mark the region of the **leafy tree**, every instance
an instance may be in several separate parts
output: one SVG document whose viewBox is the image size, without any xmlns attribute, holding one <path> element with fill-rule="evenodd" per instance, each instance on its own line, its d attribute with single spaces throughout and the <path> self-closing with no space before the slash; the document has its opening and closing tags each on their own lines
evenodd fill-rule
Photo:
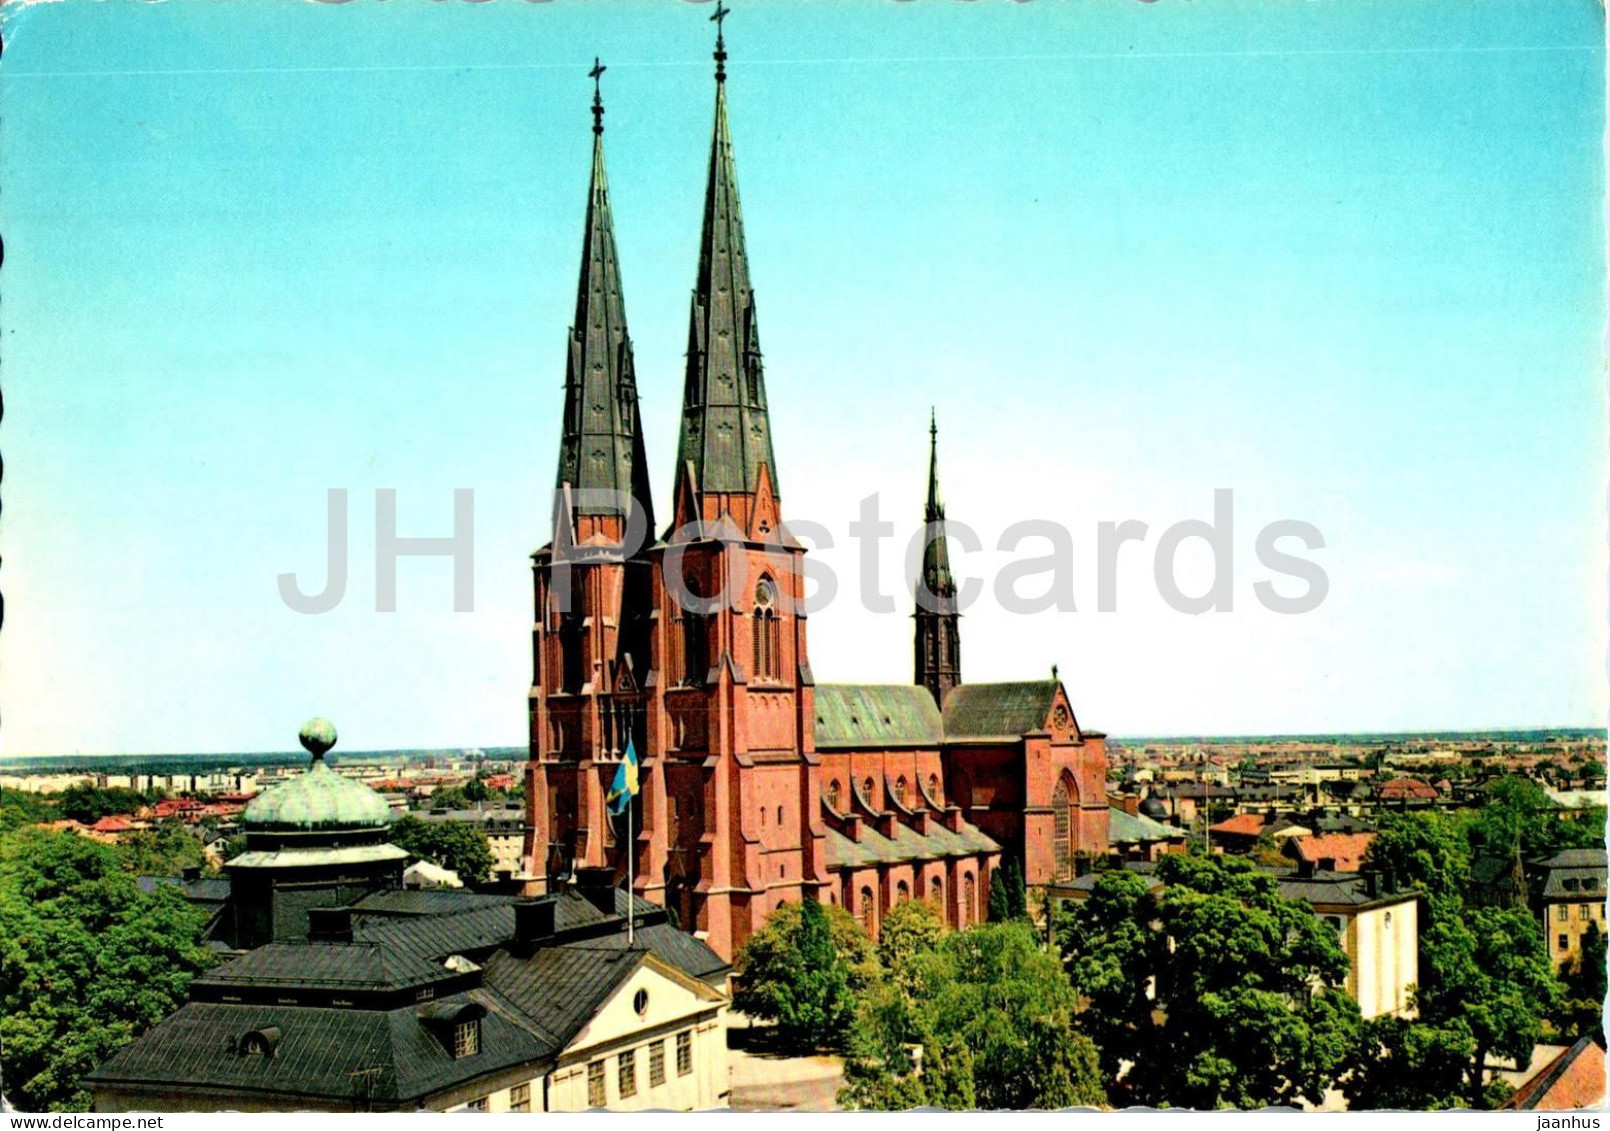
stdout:
<svg viewBox="0 0 1610 1131">
<path fill-rule="evenodd" d="M 0 1065 L 10 1098 L 25 1110 L 87 1110 L 90 1098 L 81 1083 L 84 1075 L 182 1002 L 192 975 L 212 964 L 214 955 L 199 943 L 208 916 L 169 885 L 143 894 L 112 848 L 72 834 L 25 828 L 0 835 Z"/>
<path fill-rule="evenodd" d="M 1080 1018 L 1101 1051 L 1103 1074 L 1111 1102 L 1182 1106 L 1204 1109 L 1318 1102 L 1353 1061 L 1361 1026 L 1357 1004 L 1342 991 L 1348 963 L 1333 930 L 1317 918 L 1306 903 L 1280 897 L 1275 879 L 1241 858 L 1170 855 L 1158 864 L 1159 892 L 1131 873 L 1111 872 L 1099 878 L 1090 899 L 1054 923 L 1068 972 L 1087 1005 Z"/>
<path fill-rule="evenodd" d="M 1564 992 L 1560 1009 L 1552 1020 L 1555 1028 L 1563 1037 L 1598 1036 L 1603 1032 L 1603 1013 L 1607 990 L 1606 951 L 1606 935 L 1595 922 L 1583 936 L 1581 955 L 1563 979 Z"/>
<path fill-rule="evenodd" d="M 893 1109 L 929 1105 L 951 1108 L 1052 1108 L 1103 1103 L 1096 1047 L 1075 1026 L 1077 998 L 1054 956 L 1047 954 L 1029 923 L 1014 921 L 943 934 L 931 943 L 903 951 L 889 980 L 872 988 L 864 998 L 851 1035 L 842 1100 L 856 1108 Z"/>
<path fill-rule="evenodd" d="M 481 830 L 466 823 L 452 820 L 426 821 L 409 814 L 397 821 L 391 828 L 390 841 L 415 857 L 428 860 L 453 871 L 466 883 L 485 882 L 494 861 L 486 835 Z"/>
<path fill-rule="evenodd" d="M 158 821 L 152 828 L 128 833 L 121 838 L 117 848 L 125 868 L 137 875 L 166 876 L 182 875 L 184 868 L 203 865 L 202 845 L 199 838 L 178 819 Z"/>
<path fill-rule="evenodd" d="M 1463 1105 L 1482 1108 L 1494 1100 L 1484 1070 L 1489 1053 L 1526 1065 L 1542 1033 L 1542 1019 L 1557 1006 L 1560 992 L 1538 925 L 1529 913 L 1516 909 L 1483 907 L 1441 914 L 1421 933 L 1420 983 L 1415 994 L 1415 1019 L 1381 1018 L 1367 1027 L 1365 1051 L 1353 1076 L 1343 1087 L 1352 1108 L 1442 1108 Z"/>
<path fill-rule="evenodd" d="M 916 955 L 935 950 L 945 930 L 941 917 L 931 904 L 921 901 L 908 901 L 890 909 L 882 924 L 876 950 L 879 963 L 886 974 L 898 981 L 911 969 Z M 913 993 L 915 987 L 908 983 L 903 987 Z"/>
<path fill-rule="evenodd" d="M 91 824 L 107 816 L 134 813 L 146 804 L 148 795 L 136 790 L 118 787 L 103 789 L 83 782 L 69 787 L 58 796 L 57 807 L 62 817 Z"/>
<path fill-rule="evenodd" d="M 1027 904 L 1026 889 L 1021 867 L 1015 857 L 1007 856 L 991 876 L 987 908 L 987 920 L 992 923 L 1002 923 L 1027 917 Z"/>
<path fill-rule="evenodd" d="M 1470 865 L 1465 833 L 1455 819 L 1438 812 L 1382 813 L 1380 825 L 1363 861 L 1362 870 L 1379 874 L 1390 873 L 1400 885 L 1421 891 L 1429 914 L 1421 929 L 1445 915 L 1458 914 L 1469 881 Z"/>
<path fill-rule="evenodd" d="M 60 815 L 56 805 L 39 794 L 24 790 L 0 790 L 0 832 L 23 826 L 59 819 Z"/>
<path fill-rule="evenodd" d="M 760 929 L 746 941 L 735 962 L 738 989 L 734 998 L 734 1008 L 753 1017 L 774 1021 L 782 1043 L 796 1049 L 839 1048 L 851 1021 L 855 1006 L 852 966 L 865 963 L 864 952 L 855 944 L 848 954 L 836 941 L 845 934 L 845 922 L 871 947 L 860 927 L 840 908 L 825 908 L 813 899 L 785 905 L 774 911 Z M 832 912 L 842 917 L 835 933 Z"/>
<path fill-rule="evenodd" d="M 468 781 L 462 790 L 464 798 L 471 803 L 483 802 L 489 798 L 490 791 L 479 776 Z"/>
</svg>

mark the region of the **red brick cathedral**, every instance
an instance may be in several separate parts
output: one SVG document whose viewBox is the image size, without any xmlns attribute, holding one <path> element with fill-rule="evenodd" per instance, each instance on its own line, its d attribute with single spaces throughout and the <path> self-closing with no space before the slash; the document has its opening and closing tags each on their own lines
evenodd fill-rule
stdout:
<svg viewBox="0 0 1610 1131">
<path fill-rule="evenodd" d="M 595 92 L 593 159 L 574 326 L 571 331 L 552 543 L 536 552 L 528 798 L 528 868 L 539 891 L 585 868 L 613 868 L 639 895 L 672 908 L 680 923 L 729 958 L 778 905 L 805 898 L 841 905 L 875 932 L 886 910 L 905 899 L 928 899 L 957 927 L 983 918 L 991 875 L 1005 857 L 1017 857 L 1031 886 L 1073 875 L 1075 855 L 1106 852 L 1105 739 L 1079 727 L 1065 690 L 1056 679 L 1002 684 L 962 683 L 956 590 L 949 568 L 933 434 L 926 514 L 930 534 L 917 596 L 913 683 L 892 685 L 817 684 L 808 659 L 802 548 L 783 527 L 781 471 L 773 452 L 755 296 L 751 286 L 729 128 L 723 42 L 718 32 L 714 123 L 688 344 L 671 522 L 656 527 L 604 165 L 602 105 Z M 627 815 L 612 817 L 605 802 L 630 739 L 640 759 L 640 791 Z"/>
</svg>

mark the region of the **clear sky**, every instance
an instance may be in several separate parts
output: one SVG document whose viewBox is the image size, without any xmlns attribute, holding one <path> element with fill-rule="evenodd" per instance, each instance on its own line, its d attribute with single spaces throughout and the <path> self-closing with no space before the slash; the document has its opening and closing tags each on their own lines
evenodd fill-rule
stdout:
<svg viewBox="0 0 1610 1131">
<path fill-rule="evenodd" d="M 1596 0 L 1325 0 L 1255 3 L 740 3 L 728 26 L 732 124 L 786 512 L 834 530 L 842 599 L 811 619 L 811 661 L 821 682 L 909 680 L 911 627 L 900 551 L 883 557 L 894 614 L 859 608 L 847 525 L 874 490 L 904 543 L 920 520 L 929 405 L 938 407 L 948 512 L 992 543 L 1011 520 L 1049 517 L 1073 532 L 1076 611 L 1014 616 L 985 595 L 963 621 L 967 679 L 1037 678 L 1057 662 L 1083 724 L 1118 735 L 1598 725 L 1604 721 L 1603 10 Z M 546 540 L 588 166 L 592 58 L 604 58 L 611 189 L 656 502 L 668 505 L 713 91 L 707 4 L 99 2 L 63 0 L 7 8 L 0 125 L 4 486 L 0 738 L 6 753 L 285 749 L 310 714 L 334 718 L 347 748 L 522 743 L 529 672 L 530 551 Z M 1186 616 L 1157 598 L 1151 558 L 1164 526 L 1212 514 L 1214 487 L 1235 490 L 1235 611 Z M 476 490 L 475 611 L 455 615 L 447 560 L 403 560 L 397 613 L 374 612 L 374 489 L 397 488 L 402 534 L 448 535 L 454 487 Z M 1282 617 L 1254 600 L 1256 531 L 1282 517 L 1318 526 L 1330 594 L 1316 612 Z M 326 488 L 351 490 L 352 557 L 346 602 L 322 617 L 286 609 L 274 578 L 288 570 L 322 586 Z M 1146 544 L 1125 550 L 1117 612 L 1096 612 L 1096 523 L 1135 518 L 1151 524 Z M 958 572 L 989 576 L 1003 554 L 957 555 Z M 1199 544 L 1179 559 L 1185 588 L 1202 588 Z"/>
</svg>

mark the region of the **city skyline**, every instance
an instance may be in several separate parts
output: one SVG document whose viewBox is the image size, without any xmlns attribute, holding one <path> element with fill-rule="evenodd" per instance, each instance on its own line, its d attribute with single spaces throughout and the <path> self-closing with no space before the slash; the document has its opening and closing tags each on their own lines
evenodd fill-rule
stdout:
<svg viewBox="0 0 1610 1131">
<path fill-rule="evenodd" d="M 1023 657 L 1021 621 L 986 600 L 966 618 L 968 680 L 1034 678 L 1058 663 L 1086 725 L 1122 735 L 1302 733 L 1592 726 L 1604 713 L 1600 397 L 1602 12 L 1562 3 L 1541 20 L 1522 4 L 1419 16 L 1380 5 L 1308 7 L 1303 14 L 1112 12 L 739 9 L 729 32 L 732 125 L 760 302 L 784 517 L 827 523 L 839 545 L 813 554 L 851 578 L 859 484 L 877 484 L 900 547 L 921 522 L 929 407 L 938 407 L 948 517 L 994 539 L 1010 521 L 1050 517 L 1075 532 L 1077 613 L 1039 613 L 1046 656 Z M 185 2 L 124 13 L 67 2 L 13 16 L 1 79 L 13 106 L 0 130 L 8 259 L 6 493 L 5 753 L 281 749 L 286 719 L 329 713 L 358 749 L 519 743 L 529 676 L 529 552 L 547 540 L 563 361 L 587 172 L 593 56 L 604 59 L 610 180 L 657 513 L 668 515 L 680 366 L 708 125 L 705 9 L 621 7 L 608 25 L 566 10 L 488 6 L 487 20 L 534 36 L 494 42 L 428 11 L 367 16 L 365 49 L 297 40 L 335 9 L 217 15 Z M 1235 490 L 1235 614 L 1181 615 L 1155 599 L 1151 553 L 1163 526 L 1212 517 L 1215 487 Z M 402 562 L 397 614 L 373 612 L 373 491 L 396 487 L 404 536 L 449 534 L 454 487 L 476 490 L 476 610 L 454 615 L 446 562 Z M 903 682 L 909 673 L 909 588 L 894 552 L 879 577 L 896 610 L 875 615 L 842 598 L 811 621 L 817 679 Z M 1317 526 L 1330 593 L 1315 612 L 1282 618 L 1255 600 L 1254 532 L 1282 518 Z M 323 584 L 325 489 L 348 488 L 353 551 L 347 602 L 322 617 L 287 610 L 274 585 L 283 571 Z M 1095 527 L 1134 517 L 1152 525 L 1144 551 L 1121 563 L 1119 612 L 1097 613 Z M 1033 26 L 1078 48 L 1027 58 L 1009 51 Z M 1202 589 L 1201 561 L 1181 554 L 1187 591 Z M 62 68 L 62 44 L 105 65 Z M 474 114 L 424 100 L 473 95 Z M 1187 30 L 1200 52 L 1167 50 Z"/>
</svg>

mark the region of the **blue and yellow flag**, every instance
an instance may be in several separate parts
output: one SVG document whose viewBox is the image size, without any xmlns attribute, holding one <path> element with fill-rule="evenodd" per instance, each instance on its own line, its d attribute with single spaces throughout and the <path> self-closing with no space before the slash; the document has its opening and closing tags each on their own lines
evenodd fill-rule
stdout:
<svg viewBox="0 0 1610 1131">
<path fill-rule="evenodd" d="M 613 816 L 625 812 L 631 800 L 639 791 L 639 764 L 633 743 L 630 736 L 625 754 L 616 774 L 606 801 L 609 811 Z"/>
</svg>

